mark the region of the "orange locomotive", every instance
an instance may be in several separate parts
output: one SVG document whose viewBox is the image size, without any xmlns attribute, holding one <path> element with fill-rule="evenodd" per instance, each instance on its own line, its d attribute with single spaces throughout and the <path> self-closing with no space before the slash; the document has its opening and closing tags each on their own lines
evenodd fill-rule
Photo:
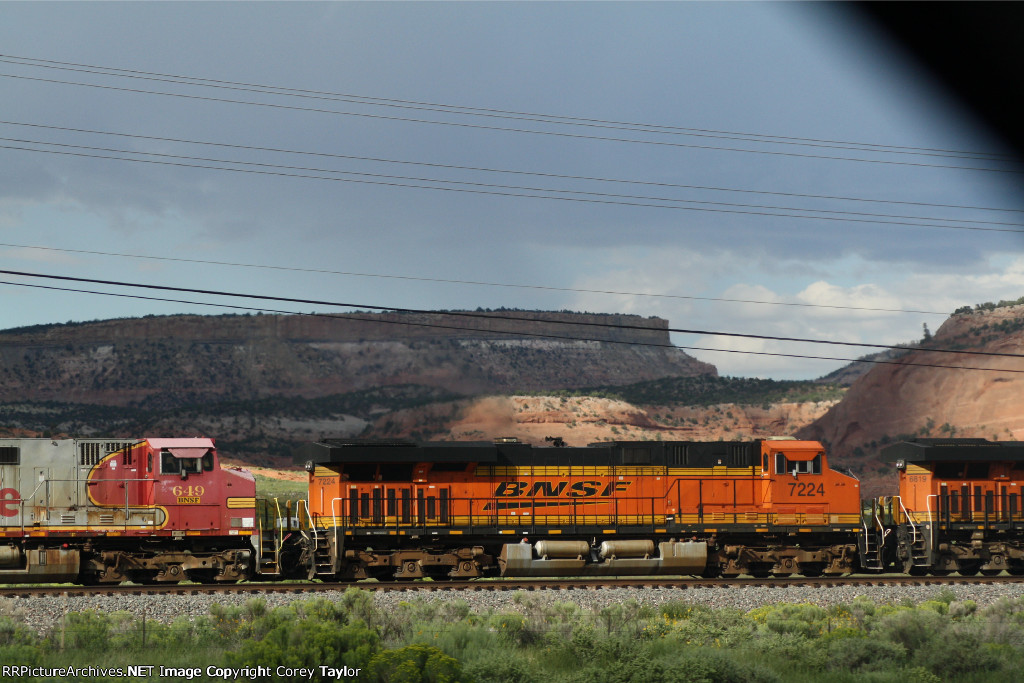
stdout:
<svg viewBox="0 0 1024 683">
<path fill-rule="evenodd" d="M 982 439 L 915 439 L 890 446 L 882 451 L 882 458 L 897 465 L 900 495 L 873 502 L 871 524 L 874 545 L 884 549 L 877 568 L 890 565 L 905 573 L 944 575 L 956 571 L 963 575 L 996 575 L 1005 570 L 1014 575 L 1024 575 L 1024 442 L 995 442 Z"/>
<path fill-rule="evenodd" d="M 581 448 L 532 446 L 509 438 L 493 443 L 428 443 L 327 440 L 302 446 L 295 455 L 310 473 L 308 508 L 300 511 L 306 533 L 300 563 L 310 578 L 387 578 L 513 576 L 697 574 L 707 576 L 844 574 L 855 569 L 862 526 L 858 480 L 830 469 L 824 449 L 818 441 L 760 440 L 741 442 L 607 442 Z"/>
</svg>

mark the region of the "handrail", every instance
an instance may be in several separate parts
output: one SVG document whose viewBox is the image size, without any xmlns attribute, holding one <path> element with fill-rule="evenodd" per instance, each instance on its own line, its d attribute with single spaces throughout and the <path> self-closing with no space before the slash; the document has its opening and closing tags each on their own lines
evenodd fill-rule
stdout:
<svg viewBox="0 0 1024 683">
<path fill-rule="evenodd" d="M 273 526 L 274 528 L 274 534 L 272 538 L 274 539 L 275 545 L 274 551 L 276 555 L 279 553 L 283 544 L 283 539 L 278 539 L 278 527 L 277 520 L 282 519 L 278 497 L 273 498 L 275 506 L 276 514 Z M 276 556 L 275 560 L 278 559 Z"/>
<path fill-rule="evenodd" d="M 423 511 L 419 509 L 421 501 L 411 498 L 408 520 L 403 509 L 397 506 L 403 501 L 396 501 L 395 514 L 384 513 L 379 517 L 371 513 L 360 515 L 360 507 L 346 510 L 351 501 L 347 496 L 330 498 L 328 514 L 317 518 L 326 530 L 329 523 L 336 533 L 335 542 L 340 542 L 341 527 L 356 529 L 387 528 L 398 530 L 405 528 L 446 528 L 457 524 L 466 526 L 509 524 L 533 529 L 543 525 L 608 525 L 657 527 L 666 523 L 666 518 L 672 515 L 658 509 L 658 503 L 663 496 L 639 496 L 595 498 L 586 499 L 601 509 L 581 511 L 580 504 L 586 500 L 579 497 L 565 497 L 558 499 L 562 510 L 556 513 L 549 508 L 540 508 L 542 497 L 493 498 L 455 497 L 448 498 L 447 514 L 444 522 L 439 512 L 432 517 L 427 516 L 425 498 Z M 500 502 L 514 500 L 524 506 L 516 516 L 501 516 L 498 506 Z M 486 503 L 490 504 L 486 512 L 477 508 Z M 628 512 L 623 509 L 626 504 L 632 504 Z M 548 506 L 556 499 L 547 499 Z M 323 523 L 324 516 L 332 521 Z"/>
<path fill-rule="evenodd" d="M 931 498 L 938 498 L 938 494 L 930 494 L 926 496 L 926 506 L 928 514 L 929 528 L 929 547 L 934 548 L 936 544 L 936 533 L 939 520 L 932 518 L 932 513 Z"/>
<path fill-rule="evenodd" d="M 335 513 L 335 503 L 342 501 L 344 499 L 340 497 L 334 497 L 331 502 L 331 510 L 333 518 L 334 536 L 333 551 L 337 554 L 339 549 L 338 538 L 338 532 L 340 525 L 338 522 L 339 515 Z"/>
<path fill-rule="evenodd" d="M 308 521 L 309 528 L 312 532 L 312 546 L 314 554 L 318 548 L 318 535 L 315 526 L 315 522 L 309 510 L 308 501 L 304 498 L 300 498 L 296 509 L 297 517 L 299 524 L 299 531 L 308 541 L 310 538 L 310 533 L 303 529 L 302 520 L 302 511 L 305 510 L 306 517 Z"/>
<path fill-rule="evenodd" d="M 914 522 L 909 512 L 903 503 L 902 496 L 895 496 L 899 503 L 900 507 L 904 514 L 912 529 L 913 537 L 911 541 L 911 551 L 910 555 L 911 563 L 913 563 L 913 545 L 917 539 L 917 526 Z"/>
<path fill-rule="evenodd" d="M 873 503 L 872 508 L 872 513 L 877 529 L 882 529 L 882 541 L 886 538 L 891 531 L 892 530 L 886 527 L 883 521 L 878 515 L 878 511 L 880 508 L 884 510 L 884 506 L 875 506 Z"/>
</svg>

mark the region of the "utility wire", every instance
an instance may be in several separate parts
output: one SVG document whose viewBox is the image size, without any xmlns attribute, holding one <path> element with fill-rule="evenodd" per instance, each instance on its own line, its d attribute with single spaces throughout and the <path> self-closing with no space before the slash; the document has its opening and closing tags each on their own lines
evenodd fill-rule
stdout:
<svg viewBox="0 0 1024 683">
<path fill-rule="evenodd" d="M 322 152 L 297 150 L 196 140 L 105 131 L 0 120 L 0 124 L 100 135 L 113 136 L 167 142 L 212 146 L 253 151 L 261 151 L 383 163 L 410 165 L 468 171 L 556 178 L 561 179 L 642 185 L 673 188 L 789 197 L 914 206 L 1000 212 L 1024 213 L 1024 209 L 1003 208 L 883 199 L 755 190 L 624 179 L 598 177 L 469 166 L 369 157 Z"/>
<path fill-rule="evenodd" d="M 650 197 L 554 189 L 530 188 L 460 181 L 438 180 L 330 170 L 283 166 L 228 160 L 208 160 L 203 158 L 140 152 L 125 152 L 130 154 L 185 159 L 217 163 L 302 170 L 308 173 L 290 173 L 249 168 L 240 168 L 148 159 L 141 159 L 9 145 L 0 145 L 0 149 L 5 149 L 79 157 L 227 171 L 262 175 L 343 182 L 500 196 L 541 199 L 624 206 L 776 217 L 868 224 L 990 232 L 1024 233 L 1024 229 L 950 225 L 828 216 L 794 214 L 734 209 L 680 206 L 690 201 Z M 438 185 L 417 185 L 410 182 L 427 182 L 448 185 L 458 185 L 500 189 L 473 189 L 469 187 L 445 187 Z M 499 190 L 503 189 L 558 193 L 562 196 L 543 195 Z M 326 173 L 360 176 L 360 178 L 313 175 L 309 173 Z M 367 178 L 394 178 L 395 182 L 384 180 L 368 180 Z M 633 197 L 638 201 L 623 201 Z M 60 143 L 41 143 L 55 146 Z M 672 204 L 649 202 L 674 202 Z M 564 196 L 569 194 L 587 196 Z"/>
<path fill-rule="evenodd" d="M 169 83 L 337 101 L 377 106 L 434 111 L 454 114 L 523 120 L 555 124 L 619 129 L 643 132 L 718 138 L 763 143 L 796 145 L 906 154 L 1001 160 L 1013 160 L 1014 156 L 1006 154 L 905 146 L 707 129 L 546 114 L 378 97 L 204 78 L 15 56 L 11 55 L 0 55 L 0 63 L 127 78 L 135 78 Z"/>
<path fill-rule="evenodd" d="M 406 122 L 515 133 L 638 144 L 716 151 L 726 151 L 788 157 L 842 161 L 927 168 L 981 171 L 986 172 L 1020 174 L 1024 171 L 1014 168 L 996 168 L 952 165 L 839 156 L 751 149 L 629 138 L 623 138 L 541 130 L 393 116 L 280 104 L 140 89 L 0 73 L 0 77 L 14 79 L 101 89 L 120 92 L 166 96 L 201 101 L 248 105 L 268 108 L 358 117 L 380 120 Z"/>
<path fill-rule="evenodd" d="M 0 247 L 31 249 L 58 252 L 188 263 L 298 272 L 439 283 L 566 292 L 676 299 L 751 304 L 862 311 L 919 314 L 948 316 L 947 312 L 921 310 L 832 305 L 791 302 L 783 302 L 647 293 L 531 285 L 392 275 L 270 265 L 137 254 L 51 247 L 10 243 L 0 243 Z"/>
<path fill-rule="evenodd" d="M 605 339 L 590 339 L 574 336 L 565 336 L 517 331 L 504 331 L 500 334 L 525 337 L 582 341 L 689 350 L 812 360 L 825 360 L 852 363 L 861 363 L 897 365 L 909 367 L 924 367 L 946 369 L 1000 372 L 1018 374 L 1024 371 L 1020 370 L 948 365 L 934 363 L 906 362 L 895 360 L 831 357 L 773 352 L 713 348 Z M 340 320 L 390 324 L 474 332 L 493 332 L 493 330 L 439 324 L 375 318 L 361 318 L 354 314 L 330 314 L 287 311 L 264 308 L 176 299 L 68 288 L 9 281 L 0 281 L 0 285 L 10 285 L 57 291 L 92 294 L 142 300 L 167 302 L 239 310 L 256 311 L 287 315 L 297 315 Z M 934 349 L 913 349 L 929 352 Z M 432 316 L 440 313 L 427 311 Z M 556 322 L 532 320 L 530 322 Z M 643 328 L 649 331 L 653 328 Z"/>
<path fill-rule="evenodd" d="M 707 336 L 719 336 L 774 341 L 780 341 L 894 350 L 915 351 L 921 348 L 898 345 L 889 345 L 766 335 L 668 327 L 664 328 L 618 323 L 550 321 L 498 313 L 480 313 L 456 311 L 438 311 L 379 305 L 243 293 L 107 280 L 9 270 L 0 270 L 0 274 L 12 275 L 24 277 L 113 286 L 188 293 L 290 303 L 372 310 L 473 319 L 503 320 L 521 323 L 568 325 L 601 328 L 624 329 L 649 332 L 660 331 Z M 1015 358 L 1024 358 L 1024 354 L 933 348 L 928 347 L 927 351 L 939 353 Z"/>
<path fill-rule="evenodd" d="M 764 205 L 627 194 L 499 184 L 434 178 L 415 177 L 288 165 L 141 151 L 18 138 L 0 137 L 0 141 L 121 154 L 213 163 L 234 164 L 264 168 L 367 177 L 492 188 L 534 192 L 546 192 L 601 197 L 617 199 L 629 199 L 750 209 L 763 209 L 773 211 L 793 211 L 811 214 L 832 214 L 836 216 L 852 216 L 872 218 L 889 218 L 919 221 L 943 221 L 949 223 L 965 223 L 1004 226 L 1014 226 L 1024 228 L 1024 224 L 1010 222 L 872 213 L 841 210 Z M 901 225 L 919 225 L 923 227 L 958 227 L 924 223 L 895 223 Z M 791 218 L 791 214 L 765 214 Z M 959 227 L 966 229 L 979 229 L 972 225 Z M 811 219 L 816 216 L 797 216 Z M 879 222 L 889 224 L 889 220 Z"/>
</svg>

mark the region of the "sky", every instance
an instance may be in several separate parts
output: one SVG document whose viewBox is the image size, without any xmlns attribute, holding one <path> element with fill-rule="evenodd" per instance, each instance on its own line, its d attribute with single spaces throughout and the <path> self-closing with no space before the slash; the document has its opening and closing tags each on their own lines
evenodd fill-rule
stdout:
<svg viewBox="0 0 1024 683">
<path fill-rule="evenodd" d="M 955 308 L 1024 296 L 1024 211 L 1019 175 L 1004 159 L 1005 150 L 956 102 L 841 6 L 809 3 L 344 3 L 0 3 L 0 270 L 353 304 L 357 308 L 573 310 L 663 317 L 673 329 L 879 344 L 904 344 L 936 330 Z M 156 314 L 245 312 L 240 306 L 309 313 L 354 309 L 89 284 L 0 273 L 0 328 Z M 873 350 L 675 331 L 671 340 L 724 375 L 792 379 L 817 378 L 845 362 L 793 356 L 855 358 Z M 54 287 L 177 299 L 173 302 L 66 291 Z"/>
</svg>

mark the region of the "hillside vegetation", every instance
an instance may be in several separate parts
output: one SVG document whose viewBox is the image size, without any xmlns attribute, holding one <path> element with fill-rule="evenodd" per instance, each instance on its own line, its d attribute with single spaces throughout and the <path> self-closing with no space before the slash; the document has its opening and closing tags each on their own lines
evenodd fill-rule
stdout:
<svg viewBox="0 0 1024 683">
<path fill-rule="evenodd" d="M 0 434 L 22 429 L 44 436 L 165 436 L 202 435 L 214 437 L 224 455 L 253 465 L 289 465 L 291 451 L 303 442 L 325 436 L 342 437 L 483 440 L 512 435 L 541 444 L 546 436 L 557 435 L 578 446 L 594 441 L 619 438 L 699 440 L 788 434 L 819 416 L 843 395 L 842 387 L 803 382 L 711 377 L 683 377 L 573 391 L 513 396 L 470 397 L 423 385 L 399 385 L 313 398 L 275 396 L 250 400 L 233 400 L 159 409 L 139 406 L 119 407 L 50 402 L 20 402 L 0 405 Z"/>
</svg>

